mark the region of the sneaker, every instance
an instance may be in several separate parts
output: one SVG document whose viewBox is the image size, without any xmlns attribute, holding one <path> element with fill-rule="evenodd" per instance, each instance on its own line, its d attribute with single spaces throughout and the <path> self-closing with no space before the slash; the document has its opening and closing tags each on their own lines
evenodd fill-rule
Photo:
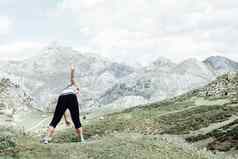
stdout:
<svg viewBox="0 0 238 159">
<path fill-rule="evenodd" d="M 85 140 L 81 140 L 80 143 L 82 144 L 86 144 Z"/>
<path fill-rule="evenodd" d="M 44 139 L 43 143 L 46 144 L 48 144 L 50 142 L 46 139 Z"/>
<path fill-rule="evenodd" d="M 42 143 L 47 144 L 48 144 L 50 140 L 47 136 L 42 139 Z"/>
</svg>

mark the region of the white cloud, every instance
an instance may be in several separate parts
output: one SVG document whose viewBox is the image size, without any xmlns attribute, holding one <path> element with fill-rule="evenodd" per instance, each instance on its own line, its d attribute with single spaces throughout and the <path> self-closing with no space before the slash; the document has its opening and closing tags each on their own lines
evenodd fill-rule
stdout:
<svg viewBox="0 0 238 159">
<path fill-rule="evenodd" d="M 28 39 L 40 36 L 45 39 L 55 38 L 59 41 L 64 41 L 76 48 L 81 48 L 85 50 L 94 50 L 100 54 L 108 57 L 115 58 L 119 61 L 126 61 L 130 63 L 134 61 L 144 62 L 156 57 L 163 56 L 179 61 L 189 57 L 197 57 L 201 59 L 212 55 L 221 54 L 238 60 L 237 54 L 238 50 L 237 41 L 238 43 L 238 32 L 237 28 L 238 24 L 238 0 L 202 0 L 198 1 L 184 0 L 113 0 L 61 0 L 55 8 L 49 7 L 44 18 L 31 28 L 40 28 L 38 29 L 32 29 L 32 35 L 28 35 Z M 27 19 L 27 23 L 22 28 L 34 23 L 36 19 Z M 37 9 L 46 11 L 40 7 L 47 6 L 48 1 L 44 0 L 44 4 Z M 34 35 L 35 30 L 41 30 Z"/>
<path fill-rule="evenodd" d="M 4 35 L 9 33 L 12 23 L 10 19 L 6 16 L 0 16 L 0 35 Z"/>
<path fill-rule="evenodd" d="M 35 42 L 27 41 L 24 41 L 20 42 L 8 43 L 4 45 L 0 45 L 0 59 L 8 60 L 9 59 L 18 59 L 27 57 L 31 56 L 36 53 L 37 53 L 37 51 L 47 45 L 47 44 Z"/>
<path fill-rule="evenodd" d="M 75 0 L 63 0 L 60 4 L 59 2 L 59 7 L 62 9 L 70 9 L 74 12 L 78 12 L 82 9 L 87 9 L 91 8 L 100 3 L 104 2 L 106 0 L 79 0 L 81 1 Z"/>
<path fill-rule="evenodd" d="M 189 57 L 197 57 L 201 59 L 213 55 L 220 54 L 222 50 L 224 56 L 225 55 L 233 56 L 238 50 L 236 44 L 238 40 L 238 33 L 237 29 L 238 23 L 235 19 L 238 19 L 238 4 L 235 0 L 231 1 L 220 0 L 216 1 L 208 0 L 197 1 L 183 0 L 179 1 L 175 0 L 141 0 L 129 1 L 125 0 L 117 1 L 112 1 L 106 0 L 106 1 L 79 13 L 80 25 L 89 28 L 94 35 L 90 43 L 100 50 L 108 56 L 121 57 L 117 54 L 121 54 L 123 60 L 127 59 L 143 61 L 146 54 L 151 58 L 151 53 L 155 57 L 166 56 L 175 60 L 180 61 Z"/>
</svg>

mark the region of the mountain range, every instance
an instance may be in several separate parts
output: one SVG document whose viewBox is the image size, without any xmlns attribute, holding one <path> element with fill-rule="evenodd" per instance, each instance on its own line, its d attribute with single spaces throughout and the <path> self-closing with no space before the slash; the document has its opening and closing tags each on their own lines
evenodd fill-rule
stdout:
<svg viewBox="0 0 238 159">
<path fill-rule="evenodd" d="M 162 57 L 157 59 L 151 64 L 145 67 L 132 67 L 124 64 L 113 62 L 94 54 L 82 53 L 71 48 L 53 45 L 42 49 L 39 53 L 27 59 L 20 61 L 10 61 L 0 65 L 0 71 L 4 73 L 0 76 L 9 78 L 12 81 L 20 85 L 22 89 L 30 95 L 35 103 L 34 107 L 43 111 L 53 111 L 58 95 L 69 82 L 69 68 L 70 64 L 74 64 L 76 68 L 76 78 L 80 86 L 81 94 L 79 99 L 81 107 L 85 112 L 92 111 L 96 108 L 112 108 L 129 107 L 152 102 L 158 101 L 178 95 L 196 88 L 204 86 L 213 80 L 218 76 L 225 73 L 238 70 L 238 63 L 227 58 L 218 56 L 210 57 L 204 61 L 200 61 L 195 59 L 189 59 L 177 64 L 168 59 Z"/>
</svg>

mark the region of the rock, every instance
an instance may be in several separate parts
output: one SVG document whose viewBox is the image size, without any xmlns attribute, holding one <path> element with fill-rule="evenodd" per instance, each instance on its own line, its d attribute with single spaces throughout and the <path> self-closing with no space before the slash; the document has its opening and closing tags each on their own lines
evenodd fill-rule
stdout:
<svg viewBox="0 0 238 159">
<path fill-rule="evenodd" d="M 16 87 L 16 85 L 14 82 L 7 78 L 2 78 L 0 81 L 0 105 L 0 112 L 1 118 L 0 125 L 12 125 L 14 120 L 14 116 L 20 111 L 29 111 L 29 108 L 32 107 L 32 103 L 28 100 L 30 98 L 20 86 Z"/>
<path fill-rule="evenodd" d="M 104 120 L 105 119 L 102 115 L 99 119 L 100 120 Z"/>
<path fill-rule="evenodd" d="M 209 84 L 205 87 L 199 90 L 199 96 L 203 96 L 210 97 L 210 96 L 217 97 L 224 97 L 229 95 L 230 96 L 236 96 L 238 93 L 238 73 L 233 72 L 222 75 L 216 79 L 216 80 Z"/>
</svg>

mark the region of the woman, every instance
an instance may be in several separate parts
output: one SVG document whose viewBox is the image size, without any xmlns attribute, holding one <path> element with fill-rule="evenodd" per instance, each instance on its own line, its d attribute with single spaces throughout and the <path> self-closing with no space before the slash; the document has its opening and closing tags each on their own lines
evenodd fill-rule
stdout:
<svg viewBox="0 0 238 159">
<path fill-rule="evenodd" d="M 49 125 L 48 132 L 48 136 L 46 136 L 43 140 L 43 141 L 46 145 L 52 137 L 54 132 L 57 125 L 60 121 L 62 117 L 63 116 L 64 116 L 66 124 L 69 125 L 70 123 L 68 119 L 67 120 L 67 116 L 65 113 L 66 109 L 69 109 L 71 116 L 73 122 L 76 130 L 77 135 L 81 140 L 81 142 L 84 142 L 83 133 L 79 116 L 79 110 L 77 96 L 79 93 L 79 88 L 76 83 L 74 79 L 74 75 L 75 69 L 73 65 L 71 65 L 71 69 L 70 74 L 71 72 L 70 79 L 70 83 L 61 93 L 58 99 L 57 105 L 54 114 L 54 116 L 50 124 Z"/>
</svg>

